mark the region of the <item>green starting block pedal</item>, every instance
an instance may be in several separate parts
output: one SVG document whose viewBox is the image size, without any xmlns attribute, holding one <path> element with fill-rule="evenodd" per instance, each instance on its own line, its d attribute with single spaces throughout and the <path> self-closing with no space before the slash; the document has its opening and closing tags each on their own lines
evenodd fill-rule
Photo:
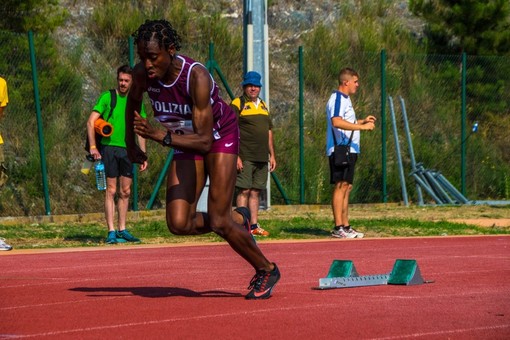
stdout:
<svg viewBox="0 0 510 340">
<path fill-rule="evenodd" d="M 414 285 L 426 283 L 422 276 L 416 260 L 397 259 L 393 267 L 392 271 L 388 280 L 388 284 L 399 285 Z"/>
<path fill-rule="evenodd" d="M 333 260 L 328 273 L 327 278 L 350 277 L 357 277 L 359 276 L 353 263 L 351 260 Z"/>
<path fill-rule="evenodd" d="M 327 277 L 319 279 L 319 286 L 315 288 L 320 290 L 329 289 L 355 287 L 393 284 L 394 285 L 414 285 L 432 282 L 434 281 L 424 281 L 418 266 L 416 260 L 411 260 L 397 259 L 390 274 L 381 274 L 360 276 L 351 260 L 334 260 L 330 267 Z"/>
</svg>

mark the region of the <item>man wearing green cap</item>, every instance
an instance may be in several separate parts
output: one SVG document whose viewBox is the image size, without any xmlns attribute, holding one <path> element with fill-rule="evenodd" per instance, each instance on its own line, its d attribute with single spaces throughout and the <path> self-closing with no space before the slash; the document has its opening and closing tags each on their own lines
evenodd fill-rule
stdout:
<svg viewBox="0 0 510 340">
<path fill-rule="evenodd" d="M 258 213 L 261 191 L 266 188 L 268 175 L 268 171 L 273 171 L 276 166 L 272 129 L 272 123 L 266 103 L 259 96 L 262 86 L 260 74 L 254 71 L 250 71 L 245 74 L 242 84 L 244 94 L 232 101 L 231 106 L 237 114 L 240 132 L 240 148 L 237 163 L 238 174 L 236 184 L 238 192 L 236 203 L 237 207 L 248 207 L 251 214 L 251 231 L 254 236 L 267 236 L 270 234 L 258 225 Z"/>
</svg>

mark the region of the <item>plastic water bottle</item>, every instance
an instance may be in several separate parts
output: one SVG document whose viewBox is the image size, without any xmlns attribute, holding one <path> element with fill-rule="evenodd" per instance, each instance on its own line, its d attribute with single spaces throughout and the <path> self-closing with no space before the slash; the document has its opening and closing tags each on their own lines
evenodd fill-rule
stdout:
<svg viewBox="0 0 510 340">
<path fill-rule="evenodd" d="M 472 132 L 475 133 L 478 131 L 478 122 L 475 122 L 472 127 Z"/>
<path fill-rule="evenodd" d="M 98 190 L 102 190 L 101 191 L 106 189 L 106 180 L 104 163 L 100 160 L 98 160 L 95 165 L 96 186 Z"/>
</svg>

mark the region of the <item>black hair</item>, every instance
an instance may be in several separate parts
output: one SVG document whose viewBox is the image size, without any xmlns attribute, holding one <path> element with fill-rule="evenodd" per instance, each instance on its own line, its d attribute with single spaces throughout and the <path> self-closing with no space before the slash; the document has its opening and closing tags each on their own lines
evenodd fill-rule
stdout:
<svg viewBox="0 0 510 340">
<path fill-rule="evenodd" d="M 146 44 L 152 40 L 157 40 L 160 48 L 168 49 L 169 47 L 173 45 L 176 51 L 180 50 L 181 46 L 181 38 L 173 27 L 168 21 L 164 20 L 146 20 L 145 23 L 140 26 L 137 31 L 132 34 L 135 40 L 135 45 L 142 41 Z"/>
<path fill-rule="evenodd" d="M 132 68 L 130 67 L 126 64 L 125 64 L 118 67 L 117 72 L 117 78 L 119 77 L 120 73 L 128 74 L 132 75 Z"/>
</svg>

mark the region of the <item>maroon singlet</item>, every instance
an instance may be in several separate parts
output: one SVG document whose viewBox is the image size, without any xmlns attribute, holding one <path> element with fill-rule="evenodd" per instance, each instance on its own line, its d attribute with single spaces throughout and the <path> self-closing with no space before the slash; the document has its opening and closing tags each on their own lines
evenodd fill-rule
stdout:
<svg viewBox="0 0 510 340">
<path fill-rule="evenodd" d="M 201 64 L 186 56 L 176 55 L 182 62 L 182 68 L 176 80 L 172 84 L 167 85 L 156 79 L 149 79 L 147 92 L 153 109 L 155 118 L 164 126 L 174 134 L 187 134 L 194 133 L 192 125 L 192 113 L 193 103 L 189 91 L 189 84 L 192 67 Z M 239 141 L 239 131 L 235 112 L 222 99 L 219 95 L 219 89 L 216 83 L 211 77 L 213 85 L 210 95 L 214 124 L 212 133 L 214 138 L 213 145 L 210 152 L 238 153 Z M 175 149 L 175 159 L 201 159 L 201 155 L 188 153 Z"/>
</svg>

